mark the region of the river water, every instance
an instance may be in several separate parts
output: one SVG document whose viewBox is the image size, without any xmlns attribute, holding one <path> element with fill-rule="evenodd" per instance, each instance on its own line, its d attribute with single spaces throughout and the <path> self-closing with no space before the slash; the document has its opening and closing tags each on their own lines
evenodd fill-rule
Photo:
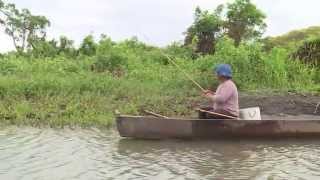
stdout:
<svg viewBox="0 0 320 180">
<path fill-rule="evenodd" d="M 56 180 L 64 179 L 68 180 L 75 179 L 93 180 L 98 179 L 206 179 L 291 179 L 320 179 L 320 140 L 288 140 L 274 141 L 270 140 L 262 141 L 242 141 L 238 140 L 218 141 L 149 141 L 121 139 L 115 130 L 103 130 L 92 129 L 88 130 L 78 129 L 73 130 L 69 129 L 60 130 L 10 127 L 0 128 L 0 180 L 37 179 L 52 179 Z"/>
</svg>

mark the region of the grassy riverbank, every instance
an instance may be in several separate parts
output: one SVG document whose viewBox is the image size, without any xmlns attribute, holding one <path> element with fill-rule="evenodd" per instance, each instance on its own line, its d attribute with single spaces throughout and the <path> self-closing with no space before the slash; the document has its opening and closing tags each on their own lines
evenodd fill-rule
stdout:
<svg viewBox="0 0 320 180">
<path fill-rule="evenodd" d="M 114 120 L 113 111 L 117 109 L 124 114 L 138 114 L 141 109 L 152 110 L 170 116 L 185 116 L 190 114 L 194 108 L 203 100 L 199 95 L 199 90 L 189 81 L 172 65 L 161 55 L 158 48 L 147 46 L 139 42 L 131 40 L 111 45 L 100 45 L 97 55 L 91 56 L 80 56 L 72 58 L 63 55 L 53 58 L 46 58 L 27 56 L 5 55 L 0 60 L 0 120 L 6 123 L 21 125 L 47 125 L 57 127 L 68 125 L 91 126 L 111 126 Z M 320 93 L 320 79 L 316 69 L 288 59 L 288 52 L 283 49 L 274 49 L 270 52 L 264 52 L 259 44 L 243 45 L 238 48 L 234 47 L 232 41 L 224 39 L 218 45 L 216 54 L 192 59 L 191 53 L 186 49 L 176 46 L 171 46 L 163 50 L 175 58 L 176 62 L 180 64 L 188 73 L 204 87 L 215 89 L 217 83 L 212 75 L 212 67 L 219 63 L 230 63 L 234 68 L 236 81 L 241 91 L 257 91 L 262 90 L 267 91 Z"/>
</svg>

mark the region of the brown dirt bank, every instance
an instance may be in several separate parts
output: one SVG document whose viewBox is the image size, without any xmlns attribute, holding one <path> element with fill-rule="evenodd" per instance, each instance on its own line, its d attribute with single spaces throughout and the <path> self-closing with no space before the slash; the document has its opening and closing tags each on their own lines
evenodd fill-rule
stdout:
<svg viewBox="0 0 320 180">
<path fill-rule="evenodd" d="M 308 115 L 319 116 L 320 120 L 320 106 L 317 113 L 315 114 L 316 107 L 319 102 L 320 104 L 320 96 L 310 95 L 285 94 L 279 95 L 256 95 L 240 94 L 240 104 L 241 108 L 252 107 L 260 106 L 263 115 L 276 115 L 280 116 L 284 114 L 289 115 L 295 116 L 302 115 Z"/>
</svg>

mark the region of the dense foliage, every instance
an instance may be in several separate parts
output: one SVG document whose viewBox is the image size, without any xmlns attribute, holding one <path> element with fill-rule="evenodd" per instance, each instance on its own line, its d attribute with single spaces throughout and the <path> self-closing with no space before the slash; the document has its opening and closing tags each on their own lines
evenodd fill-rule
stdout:
<svg viewBox="0 0 320 180">
<path fill-rule="evenodd" d="M 224 5 L 220 5 L 212 12 L 205 10 L 204 11 L 197 7 L 195 13 L 195 18 L 194 22 L 188 29 L 186 33 L 185 45 L 193 47 L 195 53 L 208 54 L 215 54 L 215 45 L 218 39 L 224 35 L 226 35 L 234 40 L 235 45 L 239 46 L 241 42 L 245 41 L 254 40 L 261 37 L 266 27 L 265 20 L 266 16 L 249 0 L 236 0 L 232 3 L 228 3 L 226 8 L 224 8 Z"/>
<path fill-rule="evenodd" d="M 61 55 L 51 58 L 38 58 L 8 54 L 0 59 L 0 118 L 8 122 L 18 124 L 47 124 L 55 126 L 69 125 L 109 125 L 113 120 L 113 111 L 118 108 L 122 113 L 139 114 L 140 109 L 148 109 L 171 116 L 183 115 L 191 115 L 192 109 L 202 101 L 199 90 L 189 81 L 171 64 L 161 55 L 159 48 L 148 46 L 134 39 L 116 43 L 108 39 L 103 39 L 96 43 L 96 54 L 92 56 L 79 55 L 75 58 L 69 58 L 65 55 Z M 233 66 L 235 73 L 235 81 L 241 90 L 253 90 L 264 89 L 290 91 L 316 91 L 320 92 L 320 85 L 315 83 L 320 81 L 315 70 L 304 65 L 297 61 L 290 61 L 286 49 L 274 49 L 269 53 L 263 52 L 261 44 L 243 44 L 238 47 L 234 46 L 234 42 L 228 38 L 221 38 L 217 44 L 216 55 L 201 56 L 197 61 L 193 60 L 190 52 L 182 47 L 172 46 L 162 50 L 174 57 L 176 61 L 204 87 L 216 88 L 216 83 L 212 71 L 214 65 L 220 63 L 229 63 Z"/>
<path fill-rule="evenodd" d="M 49 125 L 55 126 L 74 125 L 86 126 L 90 125 L 105 126 L 112 124 L 114 118 L 113 111 L 117 109 L 126 114 L 139 114 L 141 109 L 150 110 L 170 116 L 181 116 L 190 115 L 195 107 L 203 100 L 197 87 L 172 65 L 163 54 L 164 53 L 170 56 L 189 74 L 204 87 L 215 89 L 217 84 L 212 71 L 213 67 L 220 63 L 230 63 L 234 70 L 234 80 L 242 91 L 255 91 L 259 90 L 305 92 L 320 92 L 320 76 L 319 67 L 306 65 L 301 61 L 292 61 L 292 54 L 297 51 L 279 47 L 272 48 L 265 52 L 265 42 L 251 39 L 253 34 L 257 39 L 262 26 L 264 17 L 248 0 L 238 0 L 234 3 L 244 3 L 240 10 L 229 3 L 229 23 L 238 21 L 231 12 L 237 13 L 248 10 L 241 19 L 248 24 L 244 27 L 237 27 L 250 34 L 241 34 L 241 40 L 248 38 L 252 40 L 239 43 L 239 39 L 232 36 L 229 31 L 225 31 L 225 19 L 220 19 L 224 8 L 220 6 L 212 12 L 196 9 L 195 23 L 189 28 L 186 40 L 190 41 L 187 46 L 178 43 L 174 43 L 164 48 L 150 46 L 140 41 L 136 37 L 120 42 L 115 42 L 104 34 L 96 41 L 92 35 L 85 37 L 79 48 L 76 48 L 72 40 L 62 36 L 59 40 L 49 40 L 44 37 L 31 40 L 32 47 L 24 49 L 18 48 L 16 52 L 4 53 L 0 58 L 0 119 L 4 122 L 16 124 Z M 304 55 L 302 49 L 295 57 L 300 59 Z M 252 17 L 260 17 L 253 21 Z"/>
<path fill-rule="evenodd" d="M 227 17 L 226 24 L 227 34 L 228 34 L 230 38 L 234 39 L 236 46 L 239 46 L 242 41 L 245 40 L 251 40 L 259 37 L 263 34 L 266 27 L 266 23 L 264 22 L 266 17 L 263 12 L 256 7 L 250 0 L 235 0 L 235 2 L 233 3 L 229 3 L 227 7 Z"/>
<path fill-rule="evenodd" d="M 194 49 L 196 53 L 209 54 L 214 54 L 216 41 L 222 33 L 220 32 L 222 31 L 223 21 L 221 17 L 222 6 L 220 6 L 213 12 L 212 13 L 208 11 L 202 11 L 198 6 L 195 12 L 195 21 L 192 26 L 188 28 L 186 35 L 185 41 L 185 45 L 190 46 Z"/>
</svg>

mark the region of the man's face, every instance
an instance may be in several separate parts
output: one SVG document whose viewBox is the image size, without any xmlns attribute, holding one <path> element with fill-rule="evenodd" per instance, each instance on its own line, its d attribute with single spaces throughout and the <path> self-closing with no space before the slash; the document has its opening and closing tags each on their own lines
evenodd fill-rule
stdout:
<svg viewBox="0 0 320 180">
<path fill-rule="evenodd" d="M 223 82 L 224 78 L 225 77 L 220 76 L 217 74 L 216 73 L 216 78 L 219 82 Z"/>
</svg>

